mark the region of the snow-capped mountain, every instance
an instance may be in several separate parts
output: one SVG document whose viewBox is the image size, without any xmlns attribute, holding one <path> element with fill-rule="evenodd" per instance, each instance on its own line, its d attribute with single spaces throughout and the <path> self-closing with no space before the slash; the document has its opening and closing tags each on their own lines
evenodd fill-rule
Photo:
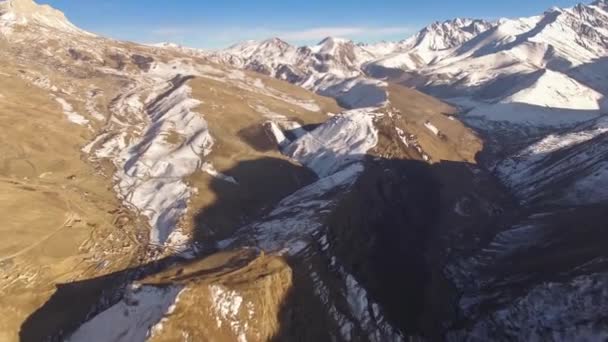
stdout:
<svg viewBox="0 0 608 342">
<path fill-rule="evenodd" d="M 429 63 L 444 51 L 459 45 L 491 27 L 495 24 L 480 20 L 457 19 L 450 21 L 433 23 L 408 39 L 398 42 L 382 42 L 374 44 L 358 44 L 346 39 L 330 37 L 326 38 L 314 46 L 295 47 L 277 37 L 263 41 L 249 41 L 237 44 L 212 55 L 216 60 L 228 63 L 234 66 L 256 71 L 298 84 L 310 89 L 324 88 L 321 79 L 350 78 L 364 75 L 363 68 L 366 64 L 389 66 L 408 66 L 412 67 Z M 407 60 L 400 64 L 396 60 Z"/>
<path fill-rule="evenodd" d="M 436 22 L 426 27 L 411 37 L 395 44 L 392 50 L 385 53 L 375 61 L 369 65 L 368 72 L 373 73 L 375 67 L 379 66 L 384 68 L 415 69 L 425 66 L 435 61 L 448 54 L 452 48 L 457 47 L 483 32 L 493 27 L 495 23 L 479 20 L 457 18 L 453 20 L 442 22 Z"/>
<path fill-rule="evenodd" d="M 236 66 L 253 70 L 284 79 L 291 80 L 280 70 L 287 67 L 294 68 L 304 80 L 295 77 L 294 82 L 298 83 L 302 82 L 307 85 L 314 84 L 308 77 L 316 74 L 315 80 L 319 78 L 319 74 L 345 78 L 353 77 L 362 75 L 362 67 L 370 62 L 387 58 L 395 58 L 402 53 L 411 54 L 410 59 L 415 54 L 427 64 L 441 52 L 460 45 L 496 24 L 481 20 L 463 19 L 457 19 L 449 21 L 433 23 L 413 36 L 400 42 L 382 42 L 374 44 L 358 44 L 346 39 L 331 37 L 326 38 L 314 46 L 295 47 L 277 37 L 263 41 L 249 41 L 237 44 L 217 53 L 213 57 Z"/>
<path fill-rule="evenodd" d="M 256 71 L 309 88 L 314 87 L 320 78 L 329 77 L 344 79 L 361 75 L 361 66 L 365 63 L 374 59 L 374 55 L 362 47 L 349 40 L 338 38 L 328 37 L 314 46 L 308 46 L 296 47 L 278 38 L 274 38 L 263 41 L 249 41 L 235 45 L 227 49 L 211 55 L 216 60 L 222 61 L 234 66 Z"/>
<path fill-rule="evenodd" d="M 495 23 L 477 19 L 457 18 L 452 20 L 441 22 L 436 22 L 426 27 L 412 37 L 400 43 L 400 49 L 406 50 L 413 49 L 426 49 L 434 51 L 439 51 L 449 49 L 460 45 L 483 32 L 493 27 Z"/>
<path fill-rule="evenodd" d="M 382 83 L 377 81 L 364 78 L 362 67 L 365 63 L 374 60 L 375 56 L 368 47 L 356 44 L 346 39 L 329 37 L 324 39 L 316 45 L 296 47 L 278 38 L 274 38 L 263 41 L 249 41 L 232 46 L 228 49 L 213 53 L 208 56 L 211 60 L 232 66 L 262 73 L 300 86 L 326 96 L 330 96 L 338 99 L 342 105 L 352 108 L 357 107 L 366 107 L 380 105 L 386 100 Z M 353 98 L 351 91 L 358 93 Z"/>
<path fill-rule="evenodd" d="M 582 4 L 569 8 L 553 8 L 538 16 L 513 19 L 503 19 L 493 22 L 469 19 L 462 19 L 433 23 L 411 37 L 399 42 L 383 42 L 376 45 L 356 44 L 345 40 L 327 39 L 316 46 L 296 48 L 276 39 L 261 43 L 249 42 L 221 52 L 221 56 L 235 66 L 263 72 L 305 87 L 325 95 L 344 98 L 350 90 L 345 84 L 374 83 L 366 79 L 379 79 L 414 87 L 459 106 L 465 114 L 461 117 L 482 131 L 503 130 L 508 126 L 529 138 L 547 131 L 574 125 L 596 117 L 607 109 L 606 62 L 608 55 L 608 16 L 606 1 L 602 0 L 588 5 Z M 365 87 L 371 91 L 382 89 L 382 85 Z"/>
</svg>

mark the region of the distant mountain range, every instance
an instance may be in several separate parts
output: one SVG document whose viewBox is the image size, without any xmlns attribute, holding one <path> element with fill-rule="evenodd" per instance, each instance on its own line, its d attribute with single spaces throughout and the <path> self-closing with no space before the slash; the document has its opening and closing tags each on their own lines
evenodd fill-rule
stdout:
<svg viewBox="0 0 608 342">
<path fill-rule="evenodd" d="M 607 90 L 605 60 L 608 50 L 608 24 L 607 1 L 601 0 L 588 5 L 579 5 L 568 9 L 553 8 L 539 16 L 515 19 L 502 19 L 492 22 L 482 20 L 462 19 L 433 23 L 410 38 L 395 43 L 357 44 L 348 40 L 328 37 L 313 47 L 295 47 L 277 38 L 258 42 L 252 40 L 209 55 L 212 59 L 241 68 L 257 71 L 323 93 L 346 79 L 369 77 L 412 86 L 470 110 L 469 117 L 483 117 L 491 122 L 523 123 L 537 127 L 552 127 L 579 122 L 592 118 L 607 108 L 605 96 Z M 530 105 L 526 111 L 510 109 Z"/>
</svg>

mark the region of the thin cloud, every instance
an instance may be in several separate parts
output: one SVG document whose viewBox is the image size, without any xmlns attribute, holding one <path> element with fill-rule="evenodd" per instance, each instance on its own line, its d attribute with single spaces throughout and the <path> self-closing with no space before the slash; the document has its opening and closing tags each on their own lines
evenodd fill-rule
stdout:
<svg viewBox="0 0 608 342">
<path fill-rule="evenodd" d="M 322 39 L 329 36 L 337 37 L 356 38 L 357 36 L 372 37 L 376 37 L 397 34 L 408 34 L 412 32 L 412 29 L 408 27 L 320 27 L 316 28 L 293 31 L 280 31 L 276 33 L 276 36 L 288 40 L 309 40 Z"/>
<path fill-rule="evenodd" d="M 404 37 L 416 31 L 412 27 L 402 26 L 392 26 L 382 27 L 366 26 L 316 27 L 293 30 L 286 30 L 257 27 L 250 28 L 234 27 L 220 29 L 205 27 L 189 27 L 169 26 L 156 28 L 150 31 L 153 36 L 164 39 L 178 38 L 181 39 L 187 36 L 195 36 L 207 42 L 211 45 L 225 45 L 247 40 L 260 40 L 273 37 L 277 37 L 295 43 L 299 43 L 317 41 L 329 36 L 347 38 L 355 40 L 370 40 L 381 39 L 385 37 L 400 35 Z"/>
</svg>

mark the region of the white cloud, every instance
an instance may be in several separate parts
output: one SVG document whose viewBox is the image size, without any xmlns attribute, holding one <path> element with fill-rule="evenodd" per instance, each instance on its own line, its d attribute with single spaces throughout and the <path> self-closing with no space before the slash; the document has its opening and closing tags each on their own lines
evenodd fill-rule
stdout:
<svg viewBox="0 0 608 342">
<path fill-rule="evenodd" d="M 338 37 L 356 38 L 357 36 L 372 37 L 377 37 L 396 34 L 408 34 L 412 32 L 412 29 L 408 27 L 318 27 L 309 29 L 290 31 L 279 31 L 274 35 L 287 40 L 309 40 L 322 39 L 329 36 Z"/>
<path fill-rule="evenodd" d="M 413 28 L 405 26 L 388 26 L 384 27 L 364 26 L 315 27 L 292 30 L 271 29 L 260 27 L 246 28 L 236 27 L 217 29 L 219 28 L 199 27 L 183 27 L 175 26 L 173 27 L 161 27 L 151 30 L 150 33 L 155 37 L 169 40 L 173 38 L 182 40 L 186 38 L 195 37 L 199 41 L 201 45 L 210 45 L 214 46 L 231 44 L 247 40 L 259 40 L 273 37 L 277 37 L 293 43 L 304 43 L 318 41 L 329 36 L 347 38 L 355 40 L 375 40 L 387 37 L 399 36 L 404 38 L 414 32 Z"/>
</svg>

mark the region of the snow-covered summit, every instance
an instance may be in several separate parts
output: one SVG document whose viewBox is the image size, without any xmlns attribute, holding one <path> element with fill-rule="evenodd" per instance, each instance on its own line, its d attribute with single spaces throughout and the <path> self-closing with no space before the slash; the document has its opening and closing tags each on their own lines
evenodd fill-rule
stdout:
<svg viewBox="0 0 608 342">
<path fill-rule="evenodd" d="M 315 53 L 324 54 L 328 54 L 332 55 L 336 53 L 336 50 L 344 46 L 355 45 L 352 41 L 344 38 L 334 37 L 327 37 L 322 40 L 316 45 L 311 47 L 311 50 Z"/>
<path fill-rule="evenodd" d="M 277 37 L 276 37 L 260 41 L 251 40 L 233 45 L 224 51 L 230 53 L 231 53 L 241 58 L 249 58 L 256 57 L 256 55 L 262 55 L 270 57 L 279 56 L 295 50 L 295 47 Z"/>
<path fill-rule="evenodd" d="M 608 90 L 604 77 L 608 76 L 605 67 L 608 54 L 608 0 L 601 0 L 588 4 L 581 4 L 568 8 L 552 8 L 537 16 L 492 21 L 464 18 L 432 23 L 407 39 L 396 42 L 383 42 L 375 44 L 358 44 L 347 39 L 328 37 L 313 46 L 296 47 L 276 38 L 261 42 L 245 42 L 220 52 L 221 59 L 232 65 L 264 73 L 325 94 L 326 90 L 354 78 L 374 77 L 415 87 L 439 97 L 447 98 L 474 98 L 465 107 L 485 118 L 492 112 L 495 119 L 541 123 L 545 126 L 570 122 L 571 112 L 573 122 L 590 119 L 606 108 L 605 94 Z M 512 103 L 516 101 L 529 110 L 513 110 Z M 546 100 L 541 106 L 535 99 L 539 96 Z M 562 80 L 557 84 L 550 83 L 552 79 Z"/>
<path fill-rule="evenodd" d="M 323 80 L 345 79 L 362 75 L 361 67 L 365 63 L 375 59 L 374 54 L 363 47 L 347 39 L 331 37 L 327 37 L 314 46 L 303 46 L 297 47 L 277 38 L 273 38 L 262 41 L 246 41 L 232 46 L 224 50 L 209 54 L 211 59 L 238 67 L 256 71 L 294 83 L 311 89 L 320 86 L 320 82 L 327 83 Z"/>
<path fill-rule="evenodd" d="M 457 18 L 456 19 L 442 22 L 436 22 L 427 26 L 411 37 L 394 44 L 392 50 L 386 51 L 384 55 L 378 55 L 376 60 L 370 64 L 384 68 L 411 69 L 418 69 L 440 59 L 449 54 L 451 50 L 459 46 L 495 26 L 496 23 L 477 19 Z"/>
<path fill-rule="evenodd" d="M 400 43 L 401 49 L 427 49 L 433 51 L 439 51 L 455 47 L 460 45 L 483 32 L 495 26 L 495 23 L 479 19 L 458 18 L 441 22 L 436 22 L 424 28 L 413 36 Z"/>
</svg>

